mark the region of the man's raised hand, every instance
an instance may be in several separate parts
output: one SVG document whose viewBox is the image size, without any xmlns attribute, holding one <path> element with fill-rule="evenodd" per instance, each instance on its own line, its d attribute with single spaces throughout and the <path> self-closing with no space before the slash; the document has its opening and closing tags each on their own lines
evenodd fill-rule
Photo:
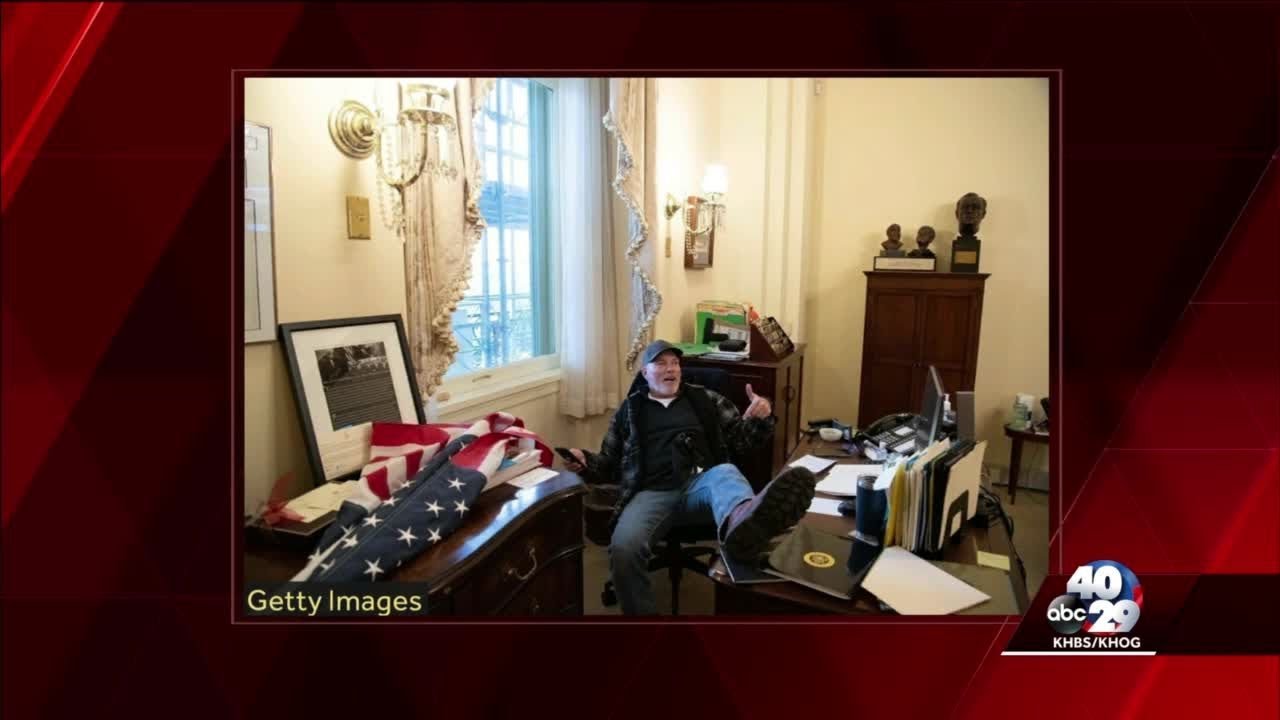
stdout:
<svg viewBox="0 0 1280 720">
<path fill-rule="evenodd" d="M 743 418 L 768 418 L 772 413 L 772 408 L 769 400 L 755 394 L 751 385 L 747 384 L 745 388 L 747 397 L 749 404 L 747 408 L 743 413 Z"/>
</svg>

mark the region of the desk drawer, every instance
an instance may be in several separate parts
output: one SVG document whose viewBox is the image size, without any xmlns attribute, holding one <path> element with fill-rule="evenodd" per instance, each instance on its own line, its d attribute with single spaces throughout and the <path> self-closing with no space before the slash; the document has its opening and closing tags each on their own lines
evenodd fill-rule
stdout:
<svg viewBox="0 0 1280 720">
<path fill-rule="evenodd" d="M 509 616 L 576 616 L 582 614 L 582 550 L 575 550 L 552 561 L 548 566 L 541 568 L 505 606 L 499 610 L 498 614 Z"/>
<path fill-rule="evenodd" d="M 581 498 L 577 496 L 563 500 L 541 512 L 507 539 L 476 567 L 469 572 L 454 597 L 455 614 L 482 615 L 500 612 L 527 586 L 538 581 L 560 559 L 575 552 L 579 554 L 583 546 Z M 581 580 L 572 592 L 581 595 Z"/>
</svg>

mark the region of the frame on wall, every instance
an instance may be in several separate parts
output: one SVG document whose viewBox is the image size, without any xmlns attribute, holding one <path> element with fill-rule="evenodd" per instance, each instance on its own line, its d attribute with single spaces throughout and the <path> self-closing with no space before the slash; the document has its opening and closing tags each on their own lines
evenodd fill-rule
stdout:
<svg viewBox="0 0 1280 720">
<path fill-rule="evenodd" d="M 244 280 L 245 343 L 270 342 L 276 338 L 276 304 L 274 274 L 274 206 L 272 178 L 271 131 L 269 126 L 247 121 L 244 125 L 243 203 L 244 207 L 244 223 L 243 236 L 245 269 Z"/>
<path fill-rule="evenodd" d="M 402 318 L 398 314 L 366 317 L 280 324 L 279 329 L 316 485 L 357 477 L 369 458 L 372 421 L 425 424 L 426 420 Z"/>
</svg>

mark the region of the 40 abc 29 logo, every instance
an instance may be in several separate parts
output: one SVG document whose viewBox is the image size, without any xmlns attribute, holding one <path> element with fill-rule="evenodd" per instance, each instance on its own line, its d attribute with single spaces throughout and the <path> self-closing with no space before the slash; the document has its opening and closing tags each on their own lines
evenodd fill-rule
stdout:
<svg viewBox="0 0 1280 720">
<path fill-rule="evenodd" d="M 1100 560 L 1079 566 L 1067 582 L 1066 592 L 1049 603 L 1047 617 L 1050 625 L 1060 636 L 1052 638 L 1054 649 L 1125 650 L 1141 648 L 1141 637 L 1131 634 L 1141 615 L 1143 600 L 1142 587 L 1136 575 L 1121 563 L 1109 560 Z M 1083 629 L 1087 635 L 1076 636 Z"/>
</svg>

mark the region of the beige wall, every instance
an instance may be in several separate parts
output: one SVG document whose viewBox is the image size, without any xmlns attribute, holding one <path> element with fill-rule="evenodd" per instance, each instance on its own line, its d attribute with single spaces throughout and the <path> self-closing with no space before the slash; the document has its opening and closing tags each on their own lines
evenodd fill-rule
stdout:
<svg viewBox="0 0 1280 720">
<path fill-rule="evenodd" d="M 691 341 L 693 305 L 704 299 L 744 300 L 777 317 L 796 340 L 808 343 L 804 403 L 807 417 L 837 416 L 852 422 L 857 415 L 866 276 L 889 223 L 902 224 L 905 240 L 913 241 L 918 226 L 931 224 L 938 234 L 935 245 L 945 270 L 955 232 L 954 201 L 965 192 L 977 191 L 989 200 L 989 214 L 979 233 L 985 243 L 981 269 L 988 273 L 977 380 L 979 435 L 990 441 L 987 462 L 1006 466 L 1009 449 L 1000 429 L 1016 392 L 1048 393 L 1048 83 L 1038 79 L 881 79 L 847 78 L 821 80 L 821 95 L 810 79 L 681 79 L 659 79 L 657 173 L 660 198 L 669 191 L 681 198 L 698 189 L 704 164 L 717 161 L 729 167 L 728 226 L 717 233 L 715 267 L 700 271 L 683 269 L 677 225 L 672 258 L 659 257 L 658 282 L 665 303 L 657 325 L 660 336 Z M 1040 453 L 1039 466 L 1047 468 L 1047 453 Z"/>
<path fill-rule="evenodd" d="M 656 335 L 672 340 L 692 341 L 694 308 L 700 300 L 747 301 L 775 316 L 789 329 L 800 329 L 802 320 L 805 185 L 810 154 L 810 81 L 806 79 L 732 78 L 661 78 L 656 82 L 656 181 L 658 197 L 664 201 L 668 192 L 682 201 L 690 194 L 701 194 L 701 181 L 707 164 L 725 164 L 729 178 L 724 225 L 716 230 L 713 268 L 698 270 L 683 268 L 683 233 L 680 214 L 670 222 L 672 255 L 657 254 L 656 279 L 664 298 Z M 664 245 L 668 223 L 664 216 L 650 217 L 656 244 Z"/>
<path fill-rule="evenodd" d="M 1043 396 L 1049 391 L 1049 108 L 1047 80 L 1022 78 L 847 78 L 827 80 L 817 104 L 821 127 L 817 143 L 822 159 L 820 216 L 815 217 L 807 314 L 810 321 L 810 373 L 805 402 L 809 416 L 857 417 L 867 271 L 890 223 L 902 225 L 904 241 L 913 246 L 916 229 L 925 224 L 935 227 L 940 269 L 949 267 L 949 249 L 956 232 L 953 203 L 965 192 L 976 191 L 988 200 L 988 214 L 978 234 L 983 240 L 981 270 L 991 274 L 986 286 L 975 390 L 978 403 L 978 434 L 989 441 L 987 462 L 1007 466 L 1008 446 L 1001 429 L 1017 392 Z M 1047 466 L 1047 453 L 1040 454 L 1041 466 Z"/>
</svg>

